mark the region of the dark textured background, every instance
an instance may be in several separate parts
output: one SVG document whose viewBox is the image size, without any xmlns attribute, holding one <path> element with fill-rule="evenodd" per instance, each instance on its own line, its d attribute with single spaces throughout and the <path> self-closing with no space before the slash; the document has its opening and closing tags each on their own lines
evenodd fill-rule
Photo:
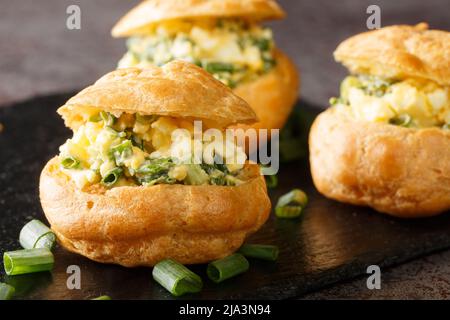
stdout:
<svg viewBox="0 0 450 320">
<path fill-rule="evenodd" d="M 104 73 L 112 69 L 125 50 L 124 41 L 110 38 L 109 31 L 116 20 L 138 1 L 116 0 L 42 0 L 38 1 L 24 0 L 7 1 L 0 0 L 0 105 L 42 94 L 65 91 L 84 86 L 91 83 Z M 379 4 L 382 10 L 382 25 L 427 21 L 431 27 L 450 30 L 449 0 L 405 0 L 389 1 L 343 0 L 339 1 L 325 0 L 285 0 L 280 2 L 288 13 L 288 19 L 272 23 L 277 43 L 293 58 L 301 71 L 302 79 L 301 93 L 303 98 L 319 106 L 326 106 L 328 98 L 336 93 L 339 83 L 346 71 L 332 60 L 332 52 L 338 43 L 348 36 L 365 30 L 366 8 L 369 4 Z M 382 290 L 370 291 L 366 289 L 365 279 L 358 279 L 306 296 L 308 298 L 450 298 L 450 252 L 446 251 L 383 271 Z M 82 30 L 68 31 L 65 26 L 66 9 L 69 4 L 78 4 L 82 11 Z"/>
</svg>

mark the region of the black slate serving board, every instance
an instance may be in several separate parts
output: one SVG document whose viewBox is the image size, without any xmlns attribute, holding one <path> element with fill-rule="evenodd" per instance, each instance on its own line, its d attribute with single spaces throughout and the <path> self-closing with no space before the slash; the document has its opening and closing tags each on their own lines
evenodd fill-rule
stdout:
<svg viewBox="0 0 450 320">
<path fill-rule="evenodd" d="M 294 220 L 279 220 L 272 215 L 266 225 L 247 242 L 279 245 L 280 249 L 279 259 L 276 263 L 251 260 L 251 267 L 249 272 L 219 285 L 212 284 L 205 275 L 205 265 L 192 266 L 193 270 L 204 278 L 205 288 L 200 294 L 183 296 L 184 299 L 278 299 L 293 298 L 333 283 L 354 277 L 365 273 L 368 265 L 377 264 L 383 267 L 394 265 L 428 253 L 450 247 L 450 214 L 419 220 L 399 220 L 376 213 L 369 209 L 341 204 L 327 199 L 317 193 L 312 184 L 306 159 L 282 165 L 279 177 L 279 186 L 270 192 L 273 203 L 282 194 L 294 187 L 304 188 L 311 200 L 302 218 Z M 0 109 L 0 122 L 5 126 L 0 138 L 0 251 L 19 249 L 18 237 L 21 227 L 32 218 L 44 219 L 38 197 L 38 184 L 39 174 L 45 162 L 58 152 L 58 148 L 71 134 L 55 111 L 72 93 L 38 98 Z M 114 299 L 173 299 L 168 293 L 152 280 L 150 268 L 137 268 L 129 269 L 113 265 L 101 265 L 57 247 L 54 251 L 56 262 L 53 272 L 10 277 L 6 277 L 1 267 L 0 280 L 15 285 L 18 299 L 87 299 L 108 293 Z M 68 290 L 66 284 L 68 275 L 66 270 L 69 265 L 78 265 L 81 269 L 81 290 Z M 298 110 L 309 116 L 315 114 L 314 108 L 305 103 L 299 102 Z"/>
</svg>

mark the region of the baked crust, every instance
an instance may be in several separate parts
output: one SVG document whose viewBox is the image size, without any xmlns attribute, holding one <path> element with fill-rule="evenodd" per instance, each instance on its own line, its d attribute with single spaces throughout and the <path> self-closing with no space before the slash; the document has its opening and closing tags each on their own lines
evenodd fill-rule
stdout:
<svg viewBox="0 0 450 320">
<path fill-rule="evenodd" d="M 184 18 L 237 17 L 247 18 L 246 19 L 259 21 L 273 19 L 281 19 L 286 15 L 274 0 L 248 0 L 244 1 L 240 0 L 148 0 L 141 3 L 126 14 L 112 29 L 111 34 L 115 37 L 124 37 L 139 34 L 145 32 L 146 27 L 152 24 L 168 20 Z"/>
<path fill-rule="evenodd" d="M 313 125 L 309 136 L 311 170 L 314 183 L 319 192 L 332 199 L 357 205 L 365 205 L 394 216 L 408 218 L 432 216 L 450 209 L 450 132 L 436 128 L 412 129 L 387 124 L 357 121 L 331 108 L 318 116 Z"/>
<path fill-rule="evenodd" d="M 271 205 L 266 190 L 264 177 L 259 174 L 259 166 L 247 164 L 246 169 L 249 179 L 246 183 L 238 186 L 211 186 L 161 185 L 150 186 L 118 187 L 107 190 L 101 188 L 86 190 L 77 189 L 71 178 L 61 171 L 58 158 L 56 157 L 49 161 L 41 173 L 40 184 L 40 199 L 45 214 L 61 244 L 69 250 L 83 255 L 93 260 L 105 263 L 115 263 L 125 266 L 150 266 L 165 258 L 172 258 L 184 264 L 203 263 L 229 255 L 240 247 L 246 237 L 260 228 L 268 218 Z"/>
<path fill-rule="evenodd" d="M 353 73 L 360 73 L 374 75 L 383 77 L 403 79 L 412 77 L 421 78 L 434 81 L 439 84 L 446 86 L 450 85 L 450 32 L 435 30 L 428 30 L 428 24 L 422 23 L 415 26 L 400 25 L 387 27 L 377 30 L 359 34 L 348 39 L 340 44 L 334 54 L 336 60 L 342 63 Z"/>
<path fill-rule="evenodd" d="M 200 67 L 181 61 L 172 61 L 162 67 L 152 66 L 146 69 L 132 68 L 118 69 L 107 74 L 92 85 L 86 88 L 70 99 L 58 111 L 65 121 L 66 126 L 76 130 L 84 121 L 81 115 L 86 108 L 92 108 L 112 112 L 121 112 L 189 118 L 208 121 L 216 127 L 224 127 L 238 123 L 254 123 L 257 119 L 255 113 L 244 100 L 236 96 L 229 88 L 218 81 Z"/>
<path fill-rule="evenodd" d="M 277 62 L 275 68 L 266 74 L 253 81 L 241 84 L 234 89 L 234 93 L 245 100 L 254 110 L 259 120 L 257 123 L 248 126 L 244 125 L 239 125 L 235 127 L 247 128 L 250 127 L 258 129 L 281 129 L 284 125 L 290 114 L 298 98 L 299 76 L 295 65 L 284 53 L 276 49 L 274 55 Z"/>
</svg>

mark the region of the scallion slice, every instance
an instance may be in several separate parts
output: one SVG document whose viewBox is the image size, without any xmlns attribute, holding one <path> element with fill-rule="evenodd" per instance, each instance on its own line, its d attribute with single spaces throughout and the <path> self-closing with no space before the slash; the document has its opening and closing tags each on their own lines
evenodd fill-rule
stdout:
<svg viewBox="0 0 450 320">
<path fill-rule="evenodd" d="M 70 156 L 63 159 L 62 158 L 61 165 L 66 169 L 74 169 L 78 167 L 80 163 L 76 158 Z"/>
<path fill-rule="evenodd" d="M 391 124 L 400 126 L 405 127 L 409 127 L 412 123 L 412 119 L 410 115 L 406 114 L 402 114 L 397 117 L 390 119 L 389 123 Z"/>
<path fill-rule="evenodd" d="M 445 130 L 450 131 L 450 123 L 448 123 L 444 125 L 443 124 L 442 129 Z"/>
<path fill-rule="evenodd" d="M 302 190 L 298 189 L 295 189 L 280 197 L 278 201 L 275 209 L 275 213 L 277 217 L 284 218 L 294 218 L 298 217 L 306 206 L 308 202 L 308 198 L 306 194 Z"/>
<path fill-rule="evenodd" d="M 115 184 L 119 179 L 121 176 L 124 170 L 119 167 L 116 167 L 108 172 L 103 178 L 102 181 L 103 184 L 107 186 L 111 186 Z"/>
<path fill-rule="evenodd" d="M 110 297 L 107 295 L 103 295 L 92 299 L 90 300 L 112 300 L 111 297 Z"/>
<path fill-rule="evenodd" d="M 51 250 L 55 244 L 56 238 L 55 234 L 45 225 L 41 221 L 34 219 L 27 223 L 22 229 L 19 236 L 19 240 L 21 245 L 24 249 L 43 248 L 47 248 Z"/>
<path fill-rule="evenodd" d="M 278 257 L 279 253 L 279 250 L 277 246 L 270 245 L 250 244 L 244 244 L 239 250 L 240 253 L 247 257 L 254 258 L 271 261 L 276 261 Z"/>
<path fill-rule="evenodd" d="M 3 256 L 4 268 L 7 275 L 15 275 L 31 273 L 37 272 L 48 271 L 52 270 L 54 263 L 54 259 L 53 255 L 49 249 L 45 248 L 36 248 L 34 249 L 28 249 L 6 252 L 5 252 Z"/>
<path fill-rule="evenodd" d="M 207 269 L 207 274 L 210 279 L 216 283 L 219 283 L 225 280 L 245 272 L 249 269 L 249 263 L 245 257 L 242 254 L 236 253 L 229 256 L 219 260 L 214 261 L 208 264 Z"/>
<path fill-rule="evenodd" d="M 200 277 L 181 264 L 171 259 L 167 259 L 158 263 L 154 266 L 152 274 L 155 281 L 156 281 L 173 295 L 176 296 L 180 296 L 187 293 L 196 293 L 201 291 L 203 284 Z"/>
<path fill-rule="evenodd" d="M 236 70 L 235 69 L 232 63 L 213 62 L 208 62 L 205 67 L 206 71 L 210 73 L 214 73 L 227 72 L 232 73 Z"/>
<path fill-rule="evenodd" d="M 0 283 L 0 300 L 10 300 L 13 296 L 15 292 L 15 288 L 5 283 Z"/>
<path fill-rule="evenodd" d="M 261 174 L 265 176 L 265 178 L 266 184 L 268 188 L 276 188 L 278 184 L 278 180 L 277 176 L 273 170 L 273 169 L 269 167 L 261 166 L 260 169 Z"/>
<path fill-rule="evenodd" d="M 104 121 L 105 125 L 106 126 L 110 127 L 111 126 L 115 123 L 116 119 L 113 115 L 107 112 L 103 111 L 101 111 L 100 114 L 100 118 Z"/>
</svg>

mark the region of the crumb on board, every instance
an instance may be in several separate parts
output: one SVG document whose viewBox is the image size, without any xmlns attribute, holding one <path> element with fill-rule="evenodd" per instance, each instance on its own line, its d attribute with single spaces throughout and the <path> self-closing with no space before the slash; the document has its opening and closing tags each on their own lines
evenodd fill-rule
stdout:
<svg viewBox="0 0 450 320">
<path fill-rule="evenodd" d="M 1 122 L 0 124 L 0 133 L 2 133 L 4 129 L 4 126 Z"/>
</svg>

